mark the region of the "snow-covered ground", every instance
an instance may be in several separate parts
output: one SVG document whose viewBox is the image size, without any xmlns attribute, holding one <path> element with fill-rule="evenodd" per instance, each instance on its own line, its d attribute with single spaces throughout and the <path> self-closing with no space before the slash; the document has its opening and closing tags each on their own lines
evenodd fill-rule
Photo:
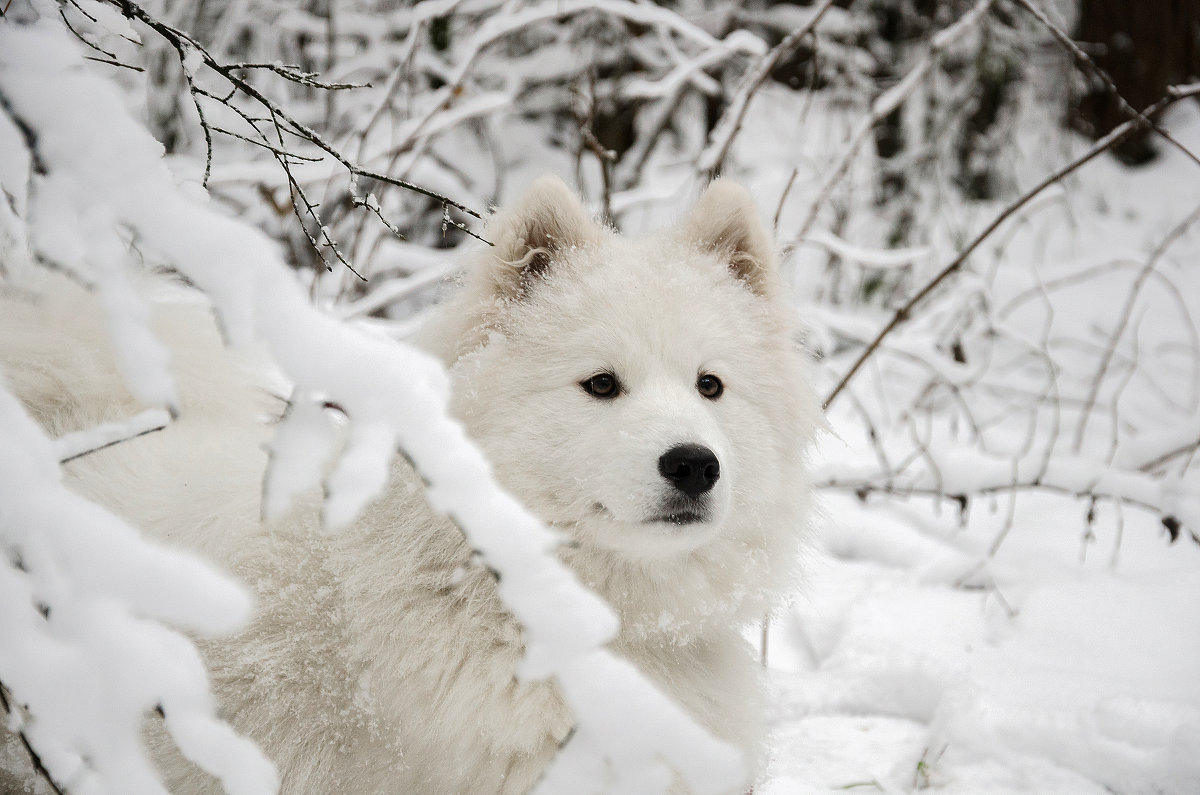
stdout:
<svg viewBox="0 0 1200 795">
<path fill-rule="evenodd" d="M 956 511 L 932 511 L 929 503 L 864 505 L 853 497 L 828 497 L 808 580 L 794 610 L 774 628 L 769 658 L 775 695 L 773 763 L 768 795 L 787 795 L 861 788 L 865 791 L 904 791 L 922 787 L 961 793 L 1006 792 L 1196 792 L 1200 780 L 1200 548 L 1190 544 L 1166 545 L 1156 519 L 1127 512 L 1123 538 L 1117 540 L 1115 522 L 1098 521 L 1086 560 L 1080 561 L 1084 526 L 1079 506 L 1061 498 L 1030 496 L 1019 501 L 1011 533 L 993 560 L 980 568 L 1001 516 L 983 506 L 961 527 Z M 1121 556 L 1115 568 L 1110 563 L 1119 542 Z"/>
<path fill-rule="evenodd" d="M 772 627 L 768 665 L 774 691 L 772 760 L 768 782 L 757 795 L 833 792 L 901 792 L 919 789 L 959 793 L 1200 793 L 1200 546 L 1184 531 L 1173 545 L 1159 514 L 1105 499 L 1097 502 L 1088 521 L 1090 500 L 1027 489 L 972 498 L 963 512 L 954 500 L 900 499 L 825 488 L 808 568 L 793 608 Z M 1007 241 L 982 255 L 976 272 L 992 274 L 989 297 L 998 307 L 1030 287 L 1123 261 L 1127 267 L 1044 291 L 1035 302 L 1045 306 L 1021 320 L 1059 364 L 1061 397 L 1081 394 L 1095 366 L 1094 351 L 1069 352 L 1083 340 L 1102 344 L 1119 317 L 1131 284 L 1156 245 L 1200 204 L 1200 167 L 1169 147 L 1155 165 L 1130 171 L 1108 157 L 1093 163 L 1022 222 L 996 236 Z M 1130 473 L 1122 461 L 1152 459 L 1139 445 L 1173 449 L 1196 441 L 1194 318 L 1200 310 L 1200 232 L 1189 228 L 1157 265 L 1159 284 L 1141 293 L 1120 348 L 1132 362 L 1126 385 L 1103 393 L 1111 412 L 1089 425 L 1082 446 L 1092 465 L 1067 457 L 1066 469 L 1086 480 Z M 843 404 L 830 412 L 831 432 L 817 457 L 818 472 L 829 479 L 877 467 L 858 412 Z M 932 450 L 948 495 L 989 481 L 988 466 L 998 461 L 949 433 Z M 1088 143 L 1059 132 L 1051 148 L 1031 129 L 1015 169 L 1022 189 Z M 1057 458 L 1069 449 L 1079 407 L 1064 400 L 1055 425 L 1039 415 L 1030 442 Z M 1151 486 L 1168 502 L 1194 506 L 1200 487 L 1185 458 Z M 1171 113 L 1167 126 L 1192 149 L 1200 147 L 1200 111 L 1189 105 Z M 1020 436 L 1030 420 L 996 412 L 995 429 Z M 843 372 L 849 359 L 833 360 L 818 368 L 823 382 Z M 774 156 L 761 140 L 752 148 L 763 161 Z M 876 407 L 880 399 L 864 387 L 859 397 Z M 888 317 L 862 321 L 874 332 Z M 928 483 L 928 471 L 907 482 Z"/>
</svg>

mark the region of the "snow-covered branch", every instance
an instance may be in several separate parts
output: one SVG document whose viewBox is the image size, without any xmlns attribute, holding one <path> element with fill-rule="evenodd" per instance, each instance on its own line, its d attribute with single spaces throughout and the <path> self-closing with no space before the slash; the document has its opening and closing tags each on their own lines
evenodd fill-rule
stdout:
<svg viewBox="0 0 1200 795">
<path fill-rule="evenodd" d="M 36 765 L 59 787 L 70 792 L 166 793 L 142 747 L 142 722 L 147 712 L 157 708 L 181 753 L 221 780 L 228 793 L 267 795 L 279 786 L 274 768 L 257 749 L 216 717 L 204 667 L 194 646 L 168 624 L 206 635 L 228 634 L 246 622 L 252 605 L 240 587 L 192 557 L 150 545 L 120 519 L 70 491 L 60 480 L 59 451 L 8 392 L 0 388 L 0 504 L 0 543 L 5 557 L 0 564 L 0 684 L 7 692 L 8 724 L 30 748 Z M 0 43 L 17 45 L 11 32 L 2 31 Z"/>
</svg>

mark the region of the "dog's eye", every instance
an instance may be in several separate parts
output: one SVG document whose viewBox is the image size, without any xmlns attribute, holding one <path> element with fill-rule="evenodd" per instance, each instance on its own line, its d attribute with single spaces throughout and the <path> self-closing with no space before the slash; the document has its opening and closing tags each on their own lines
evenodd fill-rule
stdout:
<svg viewBox="0 0 1200 795">
<path fill-rule="evenodd" d="M 700 376 L 697 381 L 697 389 L 702 396 L 711 399 L 715 399 L 721 396 L 723 389 L 723 385 L 721 381 L 716 375 L 706 374 Z"/>
<path fill-rule="evenodd" d="M 579 384 L 589 394 L 597 398 L 608 399 L 616 397 L 620 390 L 620 385 L 615 375 L 606 372 L 595 375 Z"/>
</svg>

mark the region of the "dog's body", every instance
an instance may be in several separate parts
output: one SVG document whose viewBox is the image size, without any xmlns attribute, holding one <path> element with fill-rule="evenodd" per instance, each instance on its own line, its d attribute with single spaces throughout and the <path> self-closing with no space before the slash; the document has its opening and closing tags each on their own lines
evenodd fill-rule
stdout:
<svg viewBox="0 0 1200 795">
<path fill-rule="evenodd" d="M 757 758 L 760 735 L 756 662 L 741 632 L 768 611 L 793 570 L 807 502 L 802 450 L 818 420 L 785 304 L 778 298 L 773 251 L 744 190 L 718 182 L 679 229 L 630 242 L 591 222 L 561 182 L 544 180 L 488 226 L 495 248 L 479 253 L 460 292 L 424 336 L 424 344 L 442 358 L 452 374 L 454 413 L 484 449 L 500 481 L 539 516 L 575 541 L 560 551 L 565 562 L 618 610 L 623 628 L 613 646 L 714 734 Z M 513 674 L 522 655 L 520 627 L 503 608 L 489 570 L 473 557 L 460 532 L 426 505 L 417 475 L 401 460 L 389 488 L 351 528 L 333 533 L 319 529 L 316 495 L 270 526 L 260 523 L 260 492 L 269 430 L 255 419 L 272 408 L 231 366 L 215 339 L 196 338 L 197 312 L 172 312 L 163 332 L 177 351 L 185 414 L 166 430 L 93 454 L 68 465 L 72 485 L 161 539 L 194 549 L 228 568 L 254 591 L 257 618 L 236 637 L 201 643 L 224 715 L 278 763 L 286 793 L 520 793 L 528 791 L 570 731 L 574 720 L 553 683 L 517 682 Z M 53 435 L 134 413 L 93 327 L 75 307 L 47 322 L 52 301 L 6 312 L 1 359 L 12 387 Z M 218 787 L 154 737 L 173 793 L 218 792 Z"/>
</svg>

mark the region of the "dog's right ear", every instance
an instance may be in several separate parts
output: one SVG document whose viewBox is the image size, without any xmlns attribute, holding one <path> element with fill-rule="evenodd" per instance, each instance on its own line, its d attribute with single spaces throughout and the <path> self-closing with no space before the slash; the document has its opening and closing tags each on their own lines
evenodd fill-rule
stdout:
<svg viewBox="0 0 1200 795">
<path fill-rule="evenodd" d="M 518 298 L 524 295 L 532 282 L 551 271 L 555 261 L 564 250 L 588 244 L 598 238 L 601 230 L 589 217 L 578 198 L 562 180 L 555 176 L 544 176 L 535 181 L 513 205 L 493 217 L 487 228 L 487 234 L 494 246 L 490 252 L 492 260 L 493 286 L 500 297 Z"/>
<path fill-rule="evenodd" d="M 733 275 L 742 281 L 755 292 L 765 296 L 772 295 L 777 263 L 774 245 L 770 234 L 760 218 L 754 201 L 749 192 L 741 186 L 725 180 L 717 180 L 706 189 L 683 225 L 684 239 L 703 250 L 716 252 L 726 260 Z"/>
</svg>

